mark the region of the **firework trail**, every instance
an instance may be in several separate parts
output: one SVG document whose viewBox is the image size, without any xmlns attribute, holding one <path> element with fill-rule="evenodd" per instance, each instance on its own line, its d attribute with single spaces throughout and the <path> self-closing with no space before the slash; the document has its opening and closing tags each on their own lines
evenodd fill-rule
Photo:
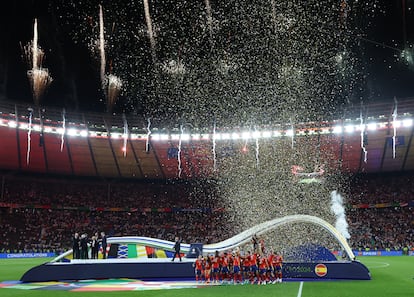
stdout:
<svg viewBox="0 0 414 297">
<path fill-rule="evenodd" d="M 393 121 L 393 138 L 392 136 L 393 142 L 393 157 L 395 160 L 396 156 L 396 143 L 397 125 L 397 118 L 398 112 L 397 114 L 398 103 L 396 98 L 394 98 L 394 104 L 395 102 L 394 108 L 393 115 L 392 113 Z"/>
<path fill-rule="evenodd" d="M 178 176 L 180 179 L 182 171 L 181 154 L 182 138 L 184 131 L 183 125 L 180 125 L 180 133 L 178 147 L 178 152 L 177 156 L 178 160 Z"/>
<path fill-rule="evenodd" d="M 29 165 L 30 159 L 31 143 L 31 139 L 32 121 L 32 117 L 33 109 L 31 108 L 28 109 L 29 113 L 28 124 L 27 141 L 27 148 L 26 161 L 27 165 Z"/>
<path fill-rule="evenodd" d="M 124 157 L 126 157 L 127 151 L 127 143 L 129 131 L 128 130 L 128 125 L 127 120 L 125 114 L 122 115 L 124 125 L 123 142 L 123 151 Z"/>
<path fill-rule="evenodd" d="M 61 144 L 60 148 L 61 152 L 63 151 L 64 141 L 64 136 L 66 132 L 66 122 L 65 113 L 65 109 L 63 109 L 62 114 L 62 127 L 61 140 Z"/>
<path fill-rule="evenodd" d="M 44 56 L 44 52 L 38 45 L 38 40 L 37 19 L 35 19 L 34 24 L 33 40 L 29 44 L 24 47 L 24 52 L 27 60 L 31 68 L 27 73 L 32 89 L 35 104 L 39 105 L 41 97 L 46 89 L 50 84 L 53 80 L 48 71 L 48 69 L 42 68 L 42 64 Z"/>
<path fill-rule="evenodd" d="M 360 127 L 361 133 L 360 131 L 361 141 L 361 148 L 364 154 L 364 162 L 367 163 L 367 151 L 365 145 L 365 125 L 363 120 L 362 111 L 361 109 L 360 116 Z"/>
<path fill-rule="evenodd" d="M 147 127 L 147 132 L 146 147 L 146 152 L 148 153 L 150 148 L 149 145 L 151 144 L 149 144 L 151 132 L 151 119 L 149 118 L 148 117 L 147 124 L 148 122 Z"/>
<path fill-rule="evenodd" d="M 350 235 L 348 229 L 348 224 L 346 220 L 345 207 L 344 209 L 343 203 L 343 199 L 341 195 L 336 191 L 332 191 L 331 194 L 331 211 L 335 214 L 336 218 L 335 228 L 345 237 L 343 238 L 349 239 Z"/>
<path fill-rule="evenodd" d="M 148 37 L 150 41 L 150 44 L 152 52 L 152 57 L 154 64 L 156 61 L 156 48 L 155 50 L 156 45 L 155 41 L 153 27 L 150 12 L 148 1 L 149 0 L 144 0 L 144 10 L 147 26 L 147 31 Z"/>
<path fill-rule="evenodd" d="M 214 121 L 213 132 L 213 137 L 212 135 L 213 141 L 212 147 L 213 159 L 213 171 L 216 171 L 217 166 L 216 151 L 216 124 Z"/>
<path fill-rule="evenodd" d="M 99 48 L 101 61 L 100 70 L 102 89 L 105 89 L 105 84 L 106 80 L 105 73 L 106 64 L 105 47 L 104 29 L 103 10 L 102 5 L 99 5 L 99 30 L 100 28 L 99 37 Z"/>
<path fill-rule="evenodd" d="M 32 69 L 38 69 L 39 67 L 40 62 L 38 59 L 39 55 L 38 40 L 37 20 L 38 19 L 35 19 L 34 22 L 34 30 L 32 48 Z"/>
<path fill-rule="evenodd" d="M 209 29 L 210 43 L 212 47 L 213 44 L 213 27 L 212 10 L 211 5 L 209 0 L 205 0 L 205 4 L 207 15 L 207 22 Z"/>
<path fill-rule="evenodd" d="M 272 17 L 272 21 L 274 26 L 275 32 L 277 27 L 276 12 L 276 5 L 275 0 L 271 0 Z"/>
<path fill-rule="evenodd" d="M 257 132 L 257 129 L 255 134 L 256 134 L 255 142 L 256 146 L 255 148 L 256 158 L 256 167 L 259 168 L 259 140 Z"/>
<path fill-rule="evenodd" d="M 123 84 L 122 80 L 118 77 L 112 74 L 110 74 L 106 77 L 107 85 L 108 85 L 107 90 L 107 106 L 108 112 L 111 112 L 114 105 L 119 95 L 122 88 Z"/>
</svg>

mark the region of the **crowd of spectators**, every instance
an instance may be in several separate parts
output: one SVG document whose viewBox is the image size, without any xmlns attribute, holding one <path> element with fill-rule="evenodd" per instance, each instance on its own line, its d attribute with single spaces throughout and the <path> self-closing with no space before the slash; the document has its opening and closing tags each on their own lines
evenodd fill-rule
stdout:
<svg viewBox="0 0 414 297">
<path fill-rule="evenodd" d="M 175 236 L 179 235 L 187 242 L 197 242 L 210 243 L 226 239 L 229 234 L 226 223 L 226 210 L 215 208 L 214 187 L 201 186 L 200 182 L 163 183 L 157 182 L 138 183 L 134 182 L 109 182 L 93 180 L 63 180 L 47 178 L 37 179 L 33 177 L 3 177 L 0 201 L 0 252 L 13 251 L 63 251 L 71 248 L 72 235 L 76 232 L 91 234 L 103 231 L 109 236 L 137 235 L 160 238 L 173 241 Z M 413 248 L 414 236 L 414 209 L 409 205 L 380 208 L 347 208 L 347 217 L 351 234 L 350 245 L 356 249 L 401 249 L 405 247 Z M 346 196 L 348 205 L 384 203 L 391 202 L 409 202 L 413 200 L 412 196 L 414 189 L 409 181 L 414 180 L 414 175 L 407 174 L 402 176 L 360 176 L 354 179 Z M 96 211 L 101 207 L 118 207 L 126 210 L 114 210 Z"/>
<path fill-rule="evenodd" d="M 348 203 L 353 204 L 373 204 L 389 202 L 408 202 L 414 200 L 414 173 L 396 174 L 392 175 L 389 173 L 387 174 L 372 174 L 358 175 L 352 180 L 348 196 L 349 200 Z"/>
</svg>

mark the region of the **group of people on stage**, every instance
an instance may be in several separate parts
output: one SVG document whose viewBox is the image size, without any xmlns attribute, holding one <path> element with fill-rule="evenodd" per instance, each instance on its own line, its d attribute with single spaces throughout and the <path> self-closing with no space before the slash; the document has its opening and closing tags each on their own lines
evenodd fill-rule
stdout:
<svg viewBox="0 0 414 297">
<path fill-rule="evenodd" d="M 73 244 L 72 248 L 73 250 L 73 259 L 98 259 L 99 251 L 101 249 L 102 256 L 103 260 L 107 258 L 107 237 L 105 233 L 101 231 L 100 236 L 96 232 L 90 239 L 86 233 L 79 235 L 79 233 L 75 233 L 72 240 Z M 89 250 L 91 255 L 89 258 Z"/>
<path fill-rule="evenodd" d="M 237 251 L 220 253 L 216 251 L 215 255 L 207 256 L 204 257 L 200 255 L 194 263 L 196 281 L 208 283 L 213 282 L 215 283 L 222 282 L 237 284 L 249 283 L 254 284 L 273 284 L 282 282 L 282 273 L 283 257 L 272 250 L 267 253 L 262 253 L 259 249 L 253 252 L 249 251 L 242 253 L 238 250 Z"/>
</svg>

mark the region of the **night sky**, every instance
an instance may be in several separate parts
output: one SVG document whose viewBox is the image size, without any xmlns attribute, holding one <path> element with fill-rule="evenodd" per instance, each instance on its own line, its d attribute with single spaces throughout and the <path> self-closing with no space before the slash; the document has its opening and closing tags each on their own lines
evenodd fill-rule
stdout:
<svg viewBox="0 0 414 297">
<path fill-rule="evenodd" d="M 220 22 L 214 34 L 214 49 L 209 51 L 208 32 L 201 16 L 206 13 L 203 0 L 191 4 L 187 1 L 150 1 L 150 8 L 154 15 L 154 24 L 159 24 L 157 35 L 157 59 L 164 60 L 174 57 L 204 69 L 200 73 L 201 78 L 181 79 L 167 79 L 151 70 L 152 65 L 150 45 L 145 30 L 146 26 L 142 1 L 95 1 L 8 1 L 5 17 L 1 18 L 0 70 L 6 83 L 0 91 L 4 100 L 29 104 L 33 102 L 30 85 L 26 73 L 28 68 L 22 57 L 21 45 L 27 44 L 33 37 L 33 18 L 39 18 L 39 44 L 46 54 L 44 67 L 48 68 L 54 80 L 41 101 L 41 105 L 93 111 L 105 111 L 105 98 L 99 79 L 99 61 L 91 52 L 90 44 L 96 31 L 99 2 L 103 4 L 106 23 L 105 28 L 108 39 L 108 71 L 117 71 L 125 81 L 122 94 L 114 108 L 114 112 L 148 112 L 145 107 L 154 108 L 161 102 L 160 115 L 170 116 L 175 107 L 162 98 L 181 97 L 191 97 L 193 88 L 200 98 L 210 96 L 239 97 L 238 90 L 226 90 L 226 84 L 215 90 L 214 84 L 224 81 L 220 77 L 209 81 L 211 64 L 218 62 L 214 58 L 225 53 L 231 53 L 245 64 L 242 81 L 235 75 L 229 81 L 230 87 L 259 79 L 245 89 L 254 88 L 259 84 L 269 84 L 268 72 L 276 66 L 286 62 L 282 59 L 269 66 L 253 66 L 246 56 L 250 55 L 257 65 L 262 65 L 264 61 L 273 59 L 271 53 L 264 54 L 252 48 L 251 43 L 261 47 L 256 40 L 267 42 L 271 38 L 254 39 L 257 32 L 265 36 L 267 31 L 257 31 L 254 22 L 267 23 L 271 17 L 264 17 L 260 20 L 245 18 L 243 14 L 262 15 L 264 6 L 257 5 L 257 12 L 252 13 L 254 3 L 243 8 L 242 1 L 230 1 L 227 6 L 211 1 L 212 10 Z M 343 30 L 341 34 L 346 35 L 343 42 L 352 53 L 352 72 L 345 80 L 352 81 L 352 91 L 344 91 L 346 83 L 336 89 L 347 99 L 327 98 L 328 103 L 336 99 L 347 104 L 385 100 L 391 100 L 394 96 L 401 98 L 414 96 L 414 49 L 410 46 L 414 45 L 414 0 L 369 1 L 371 6 L 360 10 L 358 16 L 349 21 L 351 30 Z M 230 111 L 234 105 L 247 106 L 259 101 L 247 90 L 241 90 L 240 96 L 250 97 L 247 103 L 242 99 L 227 104 Z M 213 102 L 200 104 L 200 108 L 226 110 Z M 400 56 L 405 47 L 410 49 L 408 61 Z M 242 35 L 243 24 L 248 24 L 253 31 Z M 189 114 L 188 110 L 182 108 L 174 114 Z M 207 86 L 205 91 L 198 88 L 200 81 Z M 315 90 L 309 97 L 322 95 Z M 241 15 L 240 24 L 235 21 L 236 15 Z M 283 91 L 274 96 L 288 96 Z M 161 80 L 158 89 L 153 81 Z M 328 3 L 327 7 L 336 1 L 321 1 Z M 232 22 L 224 22 L 227 15 Z M 242 107 L 252 113 L 257 111 Z M 404 21 L 403 5 L 405 8 L 405 27 Z M 310 17 L 310 26 L 315 26 Z M 348 4 L 359 2 L 348 0 Z M 327 20 L 332 16 L 327 13 Z M 303 27 L 307 24 L 298 24 Z"/>
</svg>

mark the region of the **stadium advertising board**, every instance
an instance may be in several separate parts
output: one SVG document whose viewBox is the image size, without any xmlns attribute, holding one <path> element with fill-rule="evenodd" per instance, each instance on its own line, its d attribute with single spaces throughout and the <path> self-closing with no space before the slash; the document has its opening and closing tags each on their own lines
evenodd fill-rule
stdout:
<svg viewBox="0 0 414 297">
<path fill-rule="evenodd" d="M 354 251 L 354 254 L 357 256 L 401 256 L 403 255 L 403 251 L 390 251 L 382 250 L 378 250 L 376 251 Z"/>
<path fill-rule="evenodd" d="M 15 258 L 39 258 L 50 257 L 54 257 L 57 255 L 54 253 L 0 253 L 0 259 Z"/>
</svg>

